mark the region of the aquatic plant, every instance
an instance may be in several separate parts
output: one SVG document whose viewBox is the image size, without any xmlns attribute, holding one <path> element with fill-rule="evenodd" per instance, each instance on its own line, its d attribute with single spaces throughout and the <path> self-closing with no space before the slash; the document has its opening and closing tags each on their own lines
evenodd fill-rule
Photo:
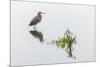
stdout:
<svg viewBox="0 0 100 67">
<path fill-rule="evenodd" d="M 74 43 L 75 45 L 77 43 L 76 38 L 76 37 L 68 28 L 67 31 L 66 30 L 63 36 L 64 37 L 60 37 L 56 40 L 52 40 L 51 43 L 57 46 L 57 47 L 65 49 L 66 52 L 68 53 L 69 57 L 73 57 L 72 51 L 72 47 Z"/>
</svg>

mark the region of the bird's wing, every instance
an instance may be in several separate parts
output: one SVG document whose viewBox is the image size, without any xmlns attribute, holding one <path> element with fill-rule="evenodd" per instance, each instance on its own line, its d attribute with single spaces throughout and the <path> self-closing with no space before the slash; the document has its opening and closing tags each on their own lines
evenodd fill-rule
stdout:
<svg viewBox="0 0 100 67">
<path fill-rule="evenodd" d="M 39 23 L 40 22 L 42 18 L 41 14 L 38 18 Z"/>
<path fill-rule="evenodd" d="M 29 25 L 30 25 L 30 26 L 35 24 L 38 23 L 38 16 L 35 16 L 31 21 Z"/>
<path fill-rule="evenodd" d="M 35 22 L 38 21 L 38 16 L 36 16 L 31 20 Z"/>
</svg>

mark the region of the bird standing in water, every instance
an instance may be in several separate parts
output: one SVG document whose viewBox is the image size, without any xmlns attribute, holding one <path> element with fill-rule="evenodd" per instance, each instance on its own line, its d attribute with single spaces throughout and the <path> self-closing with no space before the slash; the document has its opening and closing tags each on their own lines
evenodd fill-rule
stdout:
<svg viewBox="0 0 100 67">
<path fill-rule="evenodd" d="M 39 11 L 37 14 L 38 15 L 34 17 L 30 23 L 29 26 L 33 26 L 34 24 L 33 30 L 34 28 L 41 20 L 42 19 L 42 15 L 40 14 L 46 14 L 44 13 Z"/>
</svg>

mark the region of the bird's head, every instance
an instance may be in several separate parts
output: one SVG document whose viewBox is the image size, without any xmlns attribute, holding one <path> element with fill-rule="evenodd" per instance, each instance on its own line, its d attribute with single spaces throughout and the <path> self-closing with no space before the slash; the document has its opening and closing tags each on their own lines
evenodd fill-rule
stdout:
<svg viewBox="0 0 100 67">
<path fill-rule="evenodd" d="M 39 10 L 38 15 L 44 14 L 46 13 L 40 11 Z"/>
</svg>

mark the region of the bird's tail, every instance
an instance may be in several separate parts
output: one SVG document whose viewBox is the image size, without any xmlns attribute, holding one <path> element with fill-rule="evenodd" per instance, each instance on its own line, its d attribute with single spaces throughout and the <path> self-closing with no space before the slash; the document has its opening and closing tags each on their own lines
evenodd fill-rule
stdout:
<svg viewBox="0 0 100 67">
<path fill-rule="evenodd" d="M 32 26 L 31 22 L 29 25 L 30 26 Z"/>
</svg>

